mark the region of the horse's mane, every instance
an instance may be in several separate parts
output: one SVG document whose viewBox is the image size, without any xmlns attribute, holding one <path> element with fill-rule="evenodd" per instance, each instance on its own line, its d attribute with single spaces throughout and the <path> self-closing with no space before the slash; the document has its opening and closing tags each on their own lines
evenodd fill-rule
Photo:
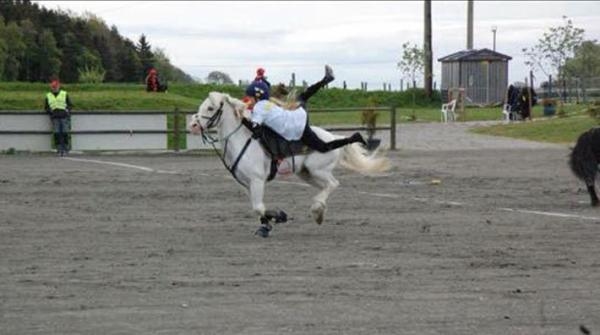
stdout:
<svg viewBox="0 0 600 335">
<path fill-rule="evenodd" d="M 221 92 L 210 92 L 208 97 L 215 106 L 221 103 L 221 102 L 226 103 L 232 106 L 235 114 L 236 118 L 240 119 L 243 117 L 249 117 L 249 112 L 246 107 L 247 107 L 245 103 L 237 98 L 233 97 L 227 93 Z"/>
<path fill-rule="evenodd" d="M 299 107 L 299 103 L 296 99 L 296 90 L 297 89 L 293 88 L 289 91 L 284 84 L 281 83 L 273 87 L 271 91 L 271 95 L 270 100 L 278 105 L 283 108 L 289 110 L 293 110 Z"/>
</svg>

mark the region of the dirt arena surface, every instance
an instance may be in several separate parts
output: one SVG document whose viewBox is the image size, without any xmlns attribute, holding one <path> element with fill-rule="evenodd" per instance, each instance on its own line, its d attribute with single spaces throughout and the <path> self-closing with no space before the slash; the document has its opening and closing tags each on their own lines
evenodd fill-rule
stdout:
<svg viewBox="0 0 600 335">
<path fill-rule="evenodd" d="M 600 209 L 591 208 L 585 186 L 571 175 L 567 165 L 568 148 L 466 134 L 464 125 L 418 125 L 399 127 L 399 150 L 388 153 L 395 167 L 385 177 L 364 177 L 338 167 L 337 176 L 341 185 L 330 197 L 324 224 L 318 227 L 308 215 L 314 189 L 298 185 L 295 177 L 282 178 L 269 184 L 265 199 L 268 206 L 285 210 L 292 219 L 275 227 L 271 237 L 264 239 L 252 235 L 258 226 L 244 190 L 235 183 L 215 156 L 193 154 L 167 155 L 72 155 L 69 159 L 45 155 L 0 156 L 0 334 L 476 334 L 600 334 Z"/>
</svg>

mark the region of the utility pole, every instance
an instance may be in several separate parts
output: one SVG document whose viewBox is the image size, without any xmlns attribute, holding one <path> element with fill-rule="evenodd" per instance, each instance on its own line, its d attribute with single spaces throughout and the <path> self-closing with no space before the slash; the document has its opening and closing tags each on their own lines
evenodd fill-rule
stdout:
<svg viewBox="0 0 600 335">
<path fill-rule="evenodd" d="M 496 51 L 496 38 L 497 26 L 492 26 L 491 30 L 493 33 L 493 51 Z"/>
<path fill-rule="evenodd" d="M 424 70 L 424 78 L 425 92 L 427 97 L 430 98 L 432 97 L 432 31 L 431 8 L 431 0 L 424 0 L 424 40 L 423 44 L 424 46 L 424 55 L 425 59 Z"/>
<path fill-rule="evenodd" d="M 475 0 L 468 0 L 467 7 L 467 49 L 469 50 L 473 49 L 473 1 Z"/>
</svg>

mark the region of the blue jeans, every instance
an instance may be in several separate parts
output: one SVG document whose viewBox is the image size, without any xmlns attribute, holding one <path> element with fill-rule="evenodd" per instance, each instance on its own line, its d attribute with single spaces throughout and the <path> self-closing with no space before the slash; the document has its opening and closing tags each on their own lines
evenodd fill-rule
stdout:
<svg viewBox="0 0 600 335">
<path fill-rule="evenodd" d="M 70 127 L 70 122 L 69 118 L 52 118 L 53 129 L 56 147 L 59 152 L 65 152 L 69 150 L 69 146 L 68 139 Z"/>
</svg>

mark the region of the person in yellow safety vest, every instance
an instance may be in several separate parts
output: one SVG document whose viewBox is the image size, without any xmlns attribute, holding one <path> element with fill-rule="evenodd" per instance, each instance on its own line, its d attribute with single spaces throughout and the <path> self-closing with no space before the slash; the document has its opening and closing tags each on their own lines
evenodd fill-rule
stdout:
<svg viewBox="0 0 600 335">
<path fill-rule="evenodd" d="M 51 119 L 53 126 L 53 131 L 57 152 L 58 155 L 63 156 L 69 153 L 69 128 L 70 116 L 72 105 L 70 98 L 66 91 L 60 88 L 60 83 L 58 79 L 51 80 L 50 87 L 51 91 L 46 94 L 45 105 L 45 109 Z"/>
</svg>

